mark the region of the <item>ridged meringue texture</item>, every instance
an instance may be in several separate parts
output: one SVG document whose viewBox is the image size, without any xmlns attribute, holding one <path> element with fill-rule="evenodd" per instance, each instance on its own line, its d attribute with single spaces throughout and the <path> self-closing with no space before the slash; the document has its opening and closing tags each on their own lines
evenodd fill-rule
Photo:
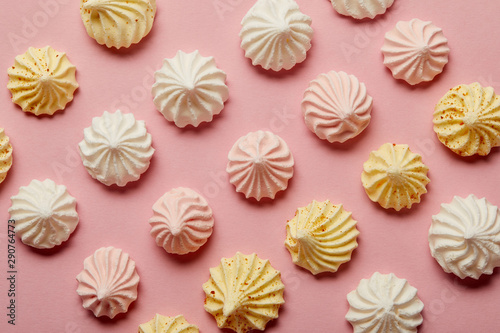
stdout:
<svg viewBox="0 0 500 333">
<path fill-rule="evenodd" d="M 73 95 L 75 91 L 79 86 L 76 80 L 76 68 L 68 59 L 65 53 L 59 52 L 48 46 L 41 48 L 36 48 L 30 47 L 25 54 L 16 56 L 14 65 L 8 69 L 9 80 L 7 86 L 12 95 L 12 101 L 21 107 L 23 111 L 32 113 L 38 116 L 43 114 L 52 115 L 59 110 L 64 110 L 67 104 L 73 100 Z"/>
<path fill-rule="evenodd" d="M 137 289 L 139 281 L 139 276 L 136 270 L 134 261 L 130 258 L 128 254 L 119 249 L 113 247 L 99 248 L 93 255 L 87 257 L 84 261 L 84 270 L 80 272 L 76 278 L 79 283 L 76 291 L 81 298 L 83 307 L 93 312 L 96 317 L 106 316 L 112 319 L 119 313 L 126 313 L 130 304 L 137 299 Z"/>
<path fill-rule="evenodd" d="M 363 165 L 364 170 L 361 177 L 363 185 L 367 194 L 372 201 L 377 202 L 384 208 L 392 208 L 398 211 L 404 207 L 411 208 L 412 204 L 420 202 L 421 195 L 427 193 L 426 186 L 430 181 L 427 176 L 428 168 L 422 161 L 421 156 L 411 152 L 408 145 L 404 144 L 397 144 L 385 143 L 376 151 L 372 151 L 369 158 Z"/>
<path fill-rule="evenodd" d="M 368 18 L 372 19 L 376 16 L 385 13 L 387 9 L 393 5 L 394 0 L 331 0 L 334 9 L 340 14 L 346 16 L 350 16 L 356 19 Z"/>
<path fill-rule="evenodd" d="M 455 196 L 450 204 L 441 204 L 440 212 L 432 217 L 432 222 L 429 232 L 429 244 L 432 255 L 441 266 L 445 272 L 454 274 L 463 279 L 467 277 L 477 279 L 483 274 L 492 274 L 494 268 L 500 266 L 500 210 L 484 198 L 478 199 L 475 195 L 470 195 L 466 198 Z"/>
<path fill-rule="evenodd" d="M 307 127 L 321 139 L 325 139 L 332 143 L 335 142 L 344 142 L 360 134 L 370 123 L 372 106 L 373 102 L 372 97 L 368 95 L 364 83 L 360 83 L 355 76 L 340 72 L 331 71 L 327 73 L 321 74 L 314 80 L 310 82 L 309 86 L 306 90 L 302 102 L 302 110 Z"/>
<path fill-rule="evenodd" d="M 297 209 L 295 217 L 287 222 L 286 228 L 287 232 L 285 245 L 292 257 L 293 262 L 297 265 L 309 270 L 314 275 L 324 272 L 336 272 L 341 264 L 347 262 L 351 259 L 351 254 L 358 245 L 356 241 L 359 232 L 356 228 L 357 222 L 352 218 L 351 213 L 345 210 L 342 205 L 334 205 L 328 200 L 322 202 L 318 202 L 314 200 L 308 206 Z"/>
<path fill-rule="evenodd" d="M 167 120 L 172 121 L 180 128 L 190 125 L 196 127 L 202 122 L 212 122 L 213 116 L 221 112 L 229 95 L 228 88 L 225 83 L 226 74 L 216 66 L 214 58 L 201 56 L 199 52 L 186 53 L 179 51 L 173 59 L 164 59 L 162 68 L 155 73 L 155 82 L 152 88 L 153 99 L 156 107 L 164 116 Z"/>
<path fill-rule="evenodd" d="M 279 271 L 275 270 L 267 260 L 262 260 L 256 254 L 246 255 L 239 252 L 231 258 L 222 258 L 219 266 L 210 269 L 210 279 L 202 285 L 206 295 L 205 310 L 215 317 L 218 327 L 231 329 L 238 333 L 244 333 L 254 329 L 264 330 L 266 325 L 270 320 L 278 318 L 278 312 L 280 307 L 284 302 L 283 294 L 284 288 Z"/>
<path fill-rule="evenodd" d="M 4 181 L 7 176 L 8 171 L 12 168 L 13 160 L 12 153 L 13 155 L 13 149 L 9 137 L 5 134 L 5 130 L 2 128 L 0 128 L 0 184 Z"/>
<path fill-rule="evenodd" d="M 119 110 L 114 113 L 105 112 L 101 117 L 93 117 L 91 126 L 84 129 L 84 138 L 79 144 L 79 151 L 84 165 L 89 174 L 95 179 L 108 186 L 115 184 L 121 187 L 132 181 L 137 181 L 140 177 L 149 167 L 151 159 L 155 150 L 151 145 L 152 141 L 151 136 L 147 131 L 145 126 L 145 122 L 141 120 L 137 121 L 131 113 L 127 114 L 123 114 Z"/>
<path fill-rule="evenodd" d="M 152 228 L 151 235 L 156 241 L 157 245 L 164 248 L 166 252 L 176 254 L 184 254 L 197 251 L 201 246 L 205 244 L 211 235 L 214 222 L 212 211 L 207 202 L 204 198 L 192 189 L 182 187 L 173 189 L 166 193 L 160 198 L 156 202 L 153 206 L 154 215 L 148 220 Z"/>
<path fill-rule="evenodd" d="M 423 82 L 432 81 L 434 77 L 442 72 L 444 67 L 448 62 L 448 55 L 450 51 L 447 41 L 441 29 L 430 22 L 417 19 L 413 19 L 409 21 L 401 21 L 397 23 L 395 28 L 385 34 L 385 39 L 384 44 L 381 50 L 384 56 L 384 65 L 390 69 L 395 78 L 404 80 L 411 85 L 415 85 Z"/>
<path fill-rule="evenodd" d="M 368 279 L 362 279 L 359 284 L 356 290 L 350 292 L 347 297 L 350 307 L 348 312 L 345 317 L 352 324 L 354 333 L 413 333 L 417 332 L 417 328 L 423 321 L 421 313 L 423 309 L 424 305 L 417 295 L 417 289 L 410 285 L 407 280 L 396 277 L 393 273 L 387 274 L 381 274 L 377 271 Z"/>
<path fill-rule="evenodd" d="M 293 175 L 294 159 L 285 141 L 271 132 L 258 130 L 260 131 L 251 132 L 237 140 L 228 154 L 228 162 L 226 170 L 229 174 L 230 182 L 236 187 L 236 191 L 244 194 L 246 198 L 252 197 L 259 201 L 264 197 L 274 199 L 277 192 L 285 190 L 288 185 L 288 181 Z"/>
<path fill-rule="evenodd" d="M 469 85 L 463 84 L 450 89 L 436 105 L 433 119 L 434 129 L 440 141 L 451 150 L 455 153 L 462 156 L 471 156 L 476 154 L 484 156 L 490 154 L 491 148 L 500 146 L 500 97 L 496 95 L 492 87 L 483 88 L 479 83 L 473 83 Z"/>
<path fill-rule="evenodd" d="M 156 12 L 156 0 L 81 0 L 80 5 L 80 11 L 82 20 L 89 36 L 93 38 L 101 45 L 105 44 L 109 48 L 114 47 L 118 49 L 122 47 L 128 48 L 133 44 L 139 43 L 150 31 L 152 27 Z"/>
<path fill-rule="evenodd" d="M 184 316 L 180 315 L 173 317 L 164 316 L 157 313 L 154 318 L 148 322 L 143 324 L 139 325 L 138 332 L 141 333 L 198 333 L 199 331 L 198 327 L 194 325 L 188 323 Z"/>
<path fill-rule="evenodd" d="M 49 249 L 61 244 L 68 239 L 77 226 L 79 221 L 79 217 L 76 208 L 76 199 L 69 194 L 66 187 L 62 185 L 58 185 L 53 181 L 49 179 L 45 179 L 44 181 L 32 180 L 28 186 L 21 186 L 17 195 L 11 197 L 12 204 L 8 211 L 12 219 L 15 220 L 15 232 L 21 239 L 23 243 L 38 249 Z"/>
<path fill-rule="evenodd" d="M 311 26 L 312 21 L 310 17 L 301 12 L 297 3 L 293 0 L 258 0 L 255 4 L 244 17 L 241 22 L 242 28 L 240 32 L 241 43 L 241 47 L 245 52 L 245 57 L 250 58 L 254 66 L 259 65 L 267 70 L 270 69 L 277 71 L 283 69 L 288 70 L 305 60 L 307 51 L 311 48 L 311 41 L 313 34 L 313 30 Z"/>
</svg>

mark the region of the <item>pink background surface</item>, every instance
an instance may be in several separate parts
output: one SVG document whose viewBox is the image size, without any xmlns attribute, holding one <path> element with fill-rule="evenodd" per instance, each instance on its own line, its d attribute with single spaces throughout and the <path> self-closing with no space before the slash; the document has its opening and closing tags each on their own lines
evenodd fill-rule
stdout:
<svg viewBox="0 0 500 333">
<path fill-rule="evenodd" d="M 0 269 L 0 331 L 77 332 L 133 332 L 157 313 L 171 316 L 183 313 L 188 321 L 199 326 L 202 332 L 218 332 L 214 319 L 203 309 L 204 293 L 201 286 L 209 277 L 208 269 L 238 251 L 257 254 L 282 272 L 286 299 L 278 319 L 269 324 L 267 332 L 353 332 L 345 317 L 348 307 L 345 295 L 376 270 L 410 280 L 425 304 L 420 332 L 499 332 L 500 280 L 497 272 L 478 281 L 462 280 L 444 272 L 429 254 L 427 236 L 432 214 L 437 214 L 441 203 L 450 201 L 454 195 L 464 196 L 473 193 L 499 206 L 499 148 L 485 158 L 459 158 L 439 143 L 432 129 L 433 106 L 448 89 L 459 84 L 477 82 L 500 89 L 500 38 L 499 1 L 471 0 L 398 0 L 386 14 L 371 21 L 358 22 L 338 15 L 327 1 L 298 1 L 302 11 L 313 18 L 314 42 L 305 62 L 290 71 L 276 74 L 252 66 L 239 46 L 240 21 L 254 1 L 222 0 L 159 1 L 157 15 L 151 34 L 138 45 L 126 50 L 109 50 L 88 37 L 80 19 L 78 1 L 5 1 L 0 12 L 0 66 L 4 71 L 30 46 L 51 46 L 66 53 L 77 68 L 78 91 L 66 110 L 51 117 L 37 117 L 24 113 L 11 102 L 8 89 L 0 89 L 0 127 L 4 127 L 14 147 L 14 166 L 0 189 Z M 9 197 L 33 179 L 49 178 L 64 185 L 77 200 L 80 224 L 68 242 L 53 251 L 37 251 L 17 241 L 17 326 L 7 325 L 6 244 Z M 153 71 L 158 69 L 163 58 L 174 56 L 178 49 L 188 52 L 199 49 L 203 56 L 214 56 L 219 67 L 227 73 L 230 97 L 223 112 L 212 122 L 196 128 L 178 129 L 155 110 L 150 93 Z M 121 189 L 107 187 L 88 176 L 77 154 L 77 145 L 93 117 L 118 108 L 146 121 L 156 151 L 149 169 L 139 181 Z M 294 265 L 284 245 L 286 219 L 292 218 L 297 207 L 306 205 L 314 199 L 343 203 L 358 221 L 359 243 L 351 262 L 343 265 L 337 273 L 316 276 Z M 310 80 L 329 70 L 346 71 L 363 81 L 374 100 L 371 125 L 358 137 L 342 145 L 321 141 L 305 127 L 300 110 L 301 97 Z M 257 203 L 236 193 L 225 172 L 228 150 L 241 135 L 263 128 L 271 129 L 288 143 L 296 161 L 295 174 L 287 191 L 280 194 L 276 200 Z M 430 166 L 428 194 L 409 211 L 387 211 L 367 199 L 360 181 L 361 168 L 369 153 L 385 142 L 406 143 Z M 452 51 L 449 64 L 434 82 L 413 88 L 393 78 L 383 64 L 380 50 L 384 34 L 400 20 L 416 18 L 430 20 L 443 29 Z M 83 269 L 83 260 L 100 247 L 111 245 L 127 251 L 136 262 L 141 279 L 138 299 L 125 315 L 119 315 L 114 320 L 98 319 L 82 308 L 75 277 Z M 153 242 L 147 221 L 152 214 L 151 205 L 165 192 L 177 186 L 191 187 L 206 197 L 212 207 L 216 223 L 212 237 L 197 253 L 185 256 L 171 256 Z M 215 4 L 226 4 L 225 11 L 216 11 Z M 40 3 L 57 3 L 47 10 Z M 31 31 L 24 28 L 35 23 Z"/>
</svg>

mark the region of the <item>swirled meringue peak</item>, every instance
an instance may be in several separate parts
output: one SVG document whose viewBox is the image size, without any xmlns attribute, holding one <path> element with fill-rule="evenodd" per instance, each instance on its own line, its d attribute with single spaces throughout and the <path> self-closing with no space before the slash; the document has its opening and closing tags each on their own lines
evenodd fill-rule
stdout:
<svg viewBox="0 0 500 333">
<path fill-rule="evenodd" d="M 500 266 L 500 211 L 498 207 L 493 205 L 484 198 L 478 199 L 475 195 L 470 195 L 466 198 L 455 196 L 450 204 L 442 204 L 440 212 L 432 217 L 432 222 L 429 232 L 429 244 L 432 255 L 441 266 L 445 272 L 454 274 L 463 279 L 467 277 L 477 279 L 483 274 L 492 274 L 494 268 Z"/>
<path fill-rule="evenodd" d="M 11 197 L 12 204 L 9 210 L 11 219 L 15 220 L 15 232 L 21 239 L 24 244 L 40 249 L 48 249 L 61 244 L 68 239 L 77 226 L 79 221 L 79 217 L 76 208 L 76 200 L 68 192 L 66 187 L 62 185 L 58 185 L 50 179 L 43 180 L 45 181 L 32 180 L 29 185 L 20 187 L 18 194 Z"/>
<path fill-rule="evenodd" d="M 222 258 L 218 267 L 210 268 L 210 279 L 202 285 L 206 295 L 205 310 L 214 316 L 219 328 L 229 328 L 238 333 L 245 333 L 253 329 L 264 330 L 266 325 L 270 320 L 278 318 L 278 312 L 280 307 L 284 302 L 283 294 L 284 288 L 279 271 L 275 270 L 268 261 L 260 259 L 256 254 L 246 255 L 239 252 L 231 258 Z"/>
<path fill-rule="evenodd" d="M 462 156 L 471 156 L 476 154 L 484 156 L 490 154 L 491 148 L 500 146 L 500 97 L 496 95 L 492 87 L 483 88 L 479 83 L 473 83 L 469 85 L 463 84 L 450 89 L 436 105 L 433 118 L 434 128 L 439 140 L 446 146 L 455 153 Z"/>
<path fill-rule="evenodd" d="M 126 313 L 130 304 L 137 299 L 137 289 L 139 281 L 139 276 L 136 270 L 134 261 L 130 258 L 128 254 L 119 249 L 112 247 L 102 248 L 99 249 L 92 255 L 88 257 L 84 260 L 84 270 L 78 274 L 76 278 L 79 283 L 76 291 L 82 300 L 83 307 L 93 312 L 96 317 L 106 316 L 112 319 L 119 313 Z"/>
<path fill-rule="evenodd" d="M 180 315 L 173 317 L 169 317 L 157 314 L 156 314 L 154 318 L 148 322 L 140 325 L 139 324 L 138 333 L 198 333 L 199 331 L 198 327 L 194 325 L 188 323 L 184 316 Z"/>
<path fill-rule="evenodd" d="M 288 185 L 288 181 L 293 175 L 294 159 L 285 141 L 271 132 L 258 130 L 260 131 L 251 132 L 237 140 L 230 151 L 228 155 L 229 160 L 226 169 L 229 174 L 231 183 L 236 187 L 236 191 L 244 194 L 246 198 L 254 198 L 259 201 L 264 197 L 274 199 L 277 192 L 285 190 Z"/>
<path fill-rule="evenodd" d="M 94 117 L 92 120 L 92 126 L 84 129 L 84 139 L 79 144 L 80 155 L 84 165 L 90 175 L 95 179 L 108 186 L 115 184 L 121 187 L 126 185 L 129 182 L 138 180 L 143 173 L 149 168 L 150 161 L 155 150 L 151 145 L 152 141 L 151 136 L 147 131 L 145 126 L 145 122 L 141 120 L 137 121 L 131 113 L 127 114 L 123 114 L 119 110 L 114 113 L 105 112 L 101 117 Z"/>
<path fill-rule="evenodd" d="M 422 161 L 421 156 L 411 152 L 408 145 L 385 143 L 376 151 L 372 151 L 369 158 L 363 165 L 364 170 L 361 177 L 363 185 L 367 194 L 372 201 L 377 202 L 384 208 L 392 208 L 398 211 L 405 207 L 409 209 L 415 203 L 419 203 L 421 195 L 427 193 L 426 186 L 430 181 L 427 176 L 428 168 Z"/>
<path fill-rule="evenodd" d="M 350 16 L 356 19 L 368 18 L 372 19 L 376 16 L 385 13 L 387 9 L 393 5 L 394 0 L 331 0 L 334 9 L 340 14 L 346 16 Z"/>
<path fill-rule="evenodd" d="M 7 87 L 10 91 L 12 95 L 12 101 L 21 107 L 23 111 L 32 113 L 37 116 L 43 114 L 52 115 L 59 110 L 64 110 L 67 104 L 73 100 L 73 95 L 75 91 L 79 86 L 76 80 L 76 68 L 68 59 L 65 53 L 59 52 L 48 46 L 41 48 L 36 48 L 30 47 L 27 52 L 16 57 L 14 65 L 8 69 L 9 81 Z"/>
<path fill-rule="evenodd" d="M 190 125 L 196 127 L 202 122 L 212 122 L 213 116 L 221 112 L 229 95 L 228 88 L 225 83 L 226 74 L 216 66 L 214 57 L 204 57 L 197 51 L 188 54 L 179 50 L 174 58 L 164 60 L 162 68 L 155 73 L 155 82 L 152 88 L 154 104 L 167 120 L 172 121 L 180 128 Z"/>
<path fill-rule="evenodd" d="M 4 181 L 7 176 L 8 172 L 12 166 L 13 162 L 12 154 L 13 150 L 9 137 L 5 133 L 4 129 L 0 127 L 0 184 Z"/>
<path fill-rule="evenodd" d="M 175 188 L 164 194 L 153 206 L 154 215 L 149 221 L 152 228 L 151 235 L 155 238 L 157 245 L 163 247 L 166 252 L 176 254 L 184 254 L 197 251 L 201 246 L 205 244 L 212 233 L 214 222 L 212 211 L 207 202 L 203 197 L 193 190 L 188 188 Z"/>
<path fill-rule="evenodd" d="M 344 210 L 342 205 L 334 205 L 328 200 L 321 202 L 313 201 L 307 207 L 298 208 L 294 218 L 288 221 L 286 227 L 287 233 L 285 245 L 292 257 L 293 262 L 297 265 L 307 269 L 315 275 L 324 272 L 336 272 L 341 264 L 347 262 L 351 259 L 351 254 L 358 245 L 356 241 L 359 232 L 356 228 L 357 222 L 352 218 L 351 213 Z"/>
<path fill-rule="evenodd" d="M 350 307 L 348 312 L 344 318 L 352 324 L 354 333 L 417 333 L 417 327 L 424 322 L 421 313 L 423 309 L 424 305 L 417 295 L 417 289 L 410 285 L 407 280 L 396 277 L 393 273 L 387 274 L 381 274 L 377 272 L 368 279 L 362 279 L 359 284 L 356 290 L 350 292 L 347 297 Z"/>
<path fill-rule="evenodd" d="M 89 36 L 93 38 L 101 45 L 105 44 L 109 48 L 114 47 L 118 49 L 122 47 L 128 48 L 132 44 L 139 43 L 151 30 L 156 12 L 156 0 L 81 0 L 80 11 L 82 20 Z"/>
<path fill-rule="evenodd" d="M 372 97 L 368 95 L 364 83 L 360 83 L 355 76 L 340 72 L 331 71 L 325 74 L 321 74 L 314 80 L 310 82 L 309 86 L 306 90 L 302 102 L 302 109 L 306 125 L 314 133 L 321 139 L 325 139 L 332 143 L 335 142 L 344 142 L 360 134 L 369 124 L 371 117 L 372 103 L 373 105 Z"/>
<path fill-rule="evenodd" d="M 244 51 L 246 57 L 251 59 L 254 66 L 259 65 L 266 70 L 270 69 L 277 71 L 283 69 L 288 70 L 305 60 L 307 51 L 311 48 L 311 41 L 313 33 L 311 26 L 312 21 L 310 17 L 301 12 L 297 3 L 293 0 L 258 0 L 255 4 L 244 17 L 241 23 L 242 28 L 240 32 L 241 46 Z"/>
<path fill-rule="evenodd" d="M 442 72 L 444 67 L 448 62 L 448 55 L 450 51 L 445 37 L 441 28 L 437 27 L 431 22 L 425 22 L 415 18 L 410 21 L 401 21 L 397 23 L 395 28 L 385 34 L 385 39 L 384 44 L 381 50 L 384 56 L 384 63 L 392 72 L 394 78 L 404 80 L 411 85 L 415 85 L 427 81 L 432 81 L 435 76 Z"/>
</svg>

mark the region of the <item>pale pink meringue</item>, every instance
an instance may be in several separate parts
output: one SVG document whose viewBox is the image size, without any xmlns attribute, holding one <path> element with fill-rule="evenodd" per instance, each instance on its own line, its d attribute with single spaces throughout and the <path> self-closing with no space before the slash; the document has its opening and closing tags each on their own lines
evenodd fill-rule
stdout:
<svg viewBox="0 0 500 333">
<path fill-rule="evenodd" d="M 320 74 L 315 80 L 311 81 L 304 94 L 302 106 L 306 126 L 321 139 L 325 139 L 331 142 L 343 142 L 356 136 L 362 132 L 370 123 L 372 106 L 373 102 L 372 97 L 368 95 L 365 85 L 358 80 L 355 76 L 340 72 L 331 71 L 325 74 Z"/>
<path fill-rule="evenodd" d="M 164 248 L 167 253 L 184 254 L 197 251 L 201 246 L 205 244 L 212 233 L 214 222 L 212 211 L 207 202 L 204 198 L 192 189 L 179 187 L 171 190 L 163 195 L 153 206 L 154 215 L 150 218 L 149 222 L 152 228 L 151 235 L 155 238 L 157 245 Z"/>
<path fill-rule="evenodd" d="M 252 197 L 259 200 L 265 197 L 273 199 L 278 191 L 282 191 L 286 189 L 288 185 L 288 181 L 293 175 L 294 159 L 285 141 L 271 132 L 259 130 L 255 132 L 251 132 L 237 140 L 229 153 L 228 157 L 229 161 L 226 169 L 229 174 L 231 183 L 236 186 L 236 191 L 244 194 L 247 198 Z"/>
<path fill-rule="evenodd" d="M 437 27 L 431 22 L 427 22 L 417 19 L 413 19 L 409 21 L 401 21 L 397 23 L 395 28 L 386 33 L 384 45 L 381 50 L 384 56 L 384 64 L 389 68 L 396 79 L 402 79 L 411 85 L 415 85 L 419 83 L 433 80 L 434 77 L 443 71 L 444 66 L 448 63 L 448 55 L 450 51 L 445 37 L 441 28 Z"/>
</svg>

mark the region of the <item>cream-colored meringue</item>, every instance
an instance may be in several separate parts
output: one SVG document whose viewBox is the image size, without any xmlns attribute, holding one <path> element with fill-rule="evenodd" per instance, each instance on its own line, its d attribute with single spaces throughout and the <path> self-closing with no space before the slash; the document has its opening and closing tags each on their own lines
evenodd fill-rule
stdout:
<svg viewBox="0 0 500 333">
<path fill-rule="evenodd" d="M 462 156 L 469 156 L 477 154 L 484 156 L 490 154 L 491 148 L 500 146 L 500 96 L 496 95 L 492 87 L 483 88 L 479 83 L 473 83 L 469 85 L 463 84 L 450 89 L 436 105 L 433 119 L 434 129 L 440 141 L 455 153 Z"/>
<path fill-rule="evenodd" d="M 284 302 L 283 296 L 284 286 L 281 280 L 280 272 L 274 269 L 267 260 L 260 259 L 256 254 L 246 255 L 239 252 L 232 258 L 222 258 L 219 266 L 210 269 L 210 279 L 202 285 L 206 295 L 205 310 L 215 317 L 219 328 L 228 328 L 240 333 L 245 333 L 253 329 L 264 330 L 266 325 L 270 320 L 278 318 L 278 312 L 280 307 Z"/>
<path fill-rule="evenodd" d="M 250 9 L 241 22 L 242 28 L 240 32 L 241 46 L 245 52 L 245 56 L 251 59 L 254 66 L 259 65 L 266 69 L 271 69 L 277 71 L 283 69 L 288 70 L 305 60 L 307 51 L 311 48 L 311 41 L 313 33 L 311 26 L 312 19 L 301 12 L 297 3 L 293 0 L 257 0 L 254 6 Z"/>
<path fill-rule="evenodd" d="M 8 70 L 9 81 L 7 87 L 10 91 L 12 95 L 12 101 L 20 106 L 23 111 L 32 113 L 38 116 L 42 114 L 52 115 L 59 110 L 64 110 L 67 104 L 72 101 L 74 92 L 79 86 L 76 80 L 76 68 L 68 59 L 65 53 L 59 52 L 48 46 L 41 48 L 36 48 L 30 47 L 27 52 L 16 57 L 14 66 L 10 67 Z"/>
<path fill-rule="evenodd" d="M 81 0 L 80 5 L 80 11 L 82 20 L 89 36 L 93 38 L 101 45 L 105 44 L 108 48 L 112 47 L 119 48 L 123 47 L 127 48 L 132 44 L 139 43 L 150 31 L 152 27 L 156 12 L 156 0 Z"/>
<path fill-rule="evenodd" d="M 9 210 L 11 219 L 15 220 L 15 232 L 21 239 L 24 244 L 40 249 L 48 249 L 58 245 L 67 240 L 78 225 L 79 217 L 76 208 L 76 200 L 67 192 L 67 188 L 62 185 L 58 185 L 50 179 L 42 181 L 36 180 L 32 180 L 29 185 L 20 187 L 18 194 L 11 197 L 12 204 Z"/>
<path fill-rule="evenodd" d="M 246 198 L 252 197 L 259 200 L 265 197 L 273 199 L 278 191 L 282 191 L 286 189 L 288 184 L 288 180 L 293 176 L 293 171 L 294 159 L 285 141 L 278 136 L 268 131 L 261 131 L 251 132 L 237 140 L 230 151 L 228 157 L 229 161 L 226 169 L 229 174 L 231 183 L 236 186 L 236 191 L 244 194 Z"/>
<path fill-rule="evenodd" d="M 447 273 L 453 273 L 463 279 L 467 277 L 477 279 L 483 274 L 492 274 L 494 268 L 500 266 L 500 211 L 498 207 L 491 204 L 485 198 L 479 199 L 475 195 L 470 195 L 466 198 L 455 196 L 450 204 L 442 204 L 440 212 L 432 217 L 432 222 L 429 232 L 429 244 L 432 255 Z"/>
<path fill-rule="evenodd" d="M 340 14 L 346 16 L 350 16 L 356 19 L 368 18 L 372 19 L 376 16 L 385 13 L 387 9 L 393 5 L 394 0 L 331 0 L 334 9 Z"/>
<path fill-rule="evenodd" d="M 157 245 L 163 247 L 168 253 L 183 254 L 196 251 L 205 244 L 212 233 L 214 222 L 211 209 L 205 199 L 195 191 L 188 188 L 175 188 L 164 194 L 153 206 L 154 216 L 148 220 L 152 228 L 151 235 L 155 238 Z"/>
<path fill-rule="evenodd" d="M 183 128 L 188 125 L 197 126 L 202 122 L 211 122 L 214 116 L 220 113 L 224 107 L 224 103 L 228 98 L 228 88 L 225 83 L 226 75 L 223 71 L 217 68 L 213 57 L 202 57 L 198 51 L 187 54 L 179 50 L 174 58 L 164 60 L 162 68 L 155 73 L 155 82 L 152 88 L 155 106 L 164 116 L 168 120 L 174 122 L 176 126 Z"/>
<path fill-rule="evenodd" d="M 79 283 L 77 290 L 78 295 L 81 297 L 83 307 L 93 312 L 96 317 L 106 316 L 112 319 L 118 314 L 127 312 L 130 304 L 137 299 L 137 289 L 139 281 L 139 276 L 136 270 L 134 261 L 130 258 L 128 254 L 119 249 L 112 247 L 103 248 L 98 249 L 93 255 L 87 257 L 84 261 L 84 270 L 78 274 L 76 278 Z"/>
<path fill-rule="evenodd" d="M 441 28 L 437 27 L 431 22 L 427 22 L 417 19 L 413 19 L 409 21 L 401 21 L 397 23 L 395 28 L 386 33 L 384 45 L 381 50 L 384 56 L 384 64 L 389 68 L 396 79 L 402 79 L 411 85 L 415 85 L 422 82 L 432 81 L 435 76 L 442 72 L 444 67 L 448 62 L 448 55 L 450 51 L 445 37 Z"/>
<path fill-rule="evenodd" d="M 336 272 L 341 264 L 347 262 L 351 259 L 351 254 L 358 245 L 356 241 L 359 232 L 356 228 L 357 222 L 352 218 L 351 213 L 344 210 L 342 205 L 334 205 L 328 200 L 322 202 L 318 202 L 314 200 L 308 206 L 299 208 L 297 210 L 294 218 L 288 221 L 286 228 L 287 232 L 285 244 L 292 257 L 293 262 L 297 265 L 307 269 L 315 275 L 324 272 Z"/>
<path fill-rule="evenodd" d="M 13 156 L 12 158 L 13 149 L 9 137 L 5 133 L 4 129 L 0 127 L 0 184 L 4 181 L 7 176 L 8 172 L 12 166 L 13 162 Z"/>
<path fill-rule="evenodd" d="M 321 139 L 325 139 L 331 142 L 343 142 L 356 136 L 362 132 L 368 125 L 371 119 L 372 97 L 368 95 L 364 83 L 360 83 L 355 76 L 340 72 L 331 71 L 325 74 L 320 74 L 315 80 L 311 81 L 303 96 L 302 107 L 306 126 Z"/>
<path fill-rule="evenodd" d="M 422 323 L 423 319 L 421 313 L 423 309 L 424 305 L 417 295 L 417 289 L 412 286 L 404 279 L 397 278 L 393 273 L 387 274 L 381 274 L 377 272 L 368 279 L 362 279 L 359 284 L 356 290 L 349 293 L 347 297 L 350 307 L 348 312 L 345 317 L 352 324 L 354 333 L 416 333 L 418 326 Z"/>
<path fill-rule="evenodd" d="M 371 151 L 369 159 L 363 164 L 362 182 L 367 194 L 372 201 L 377 202 L 384 208 L 392 208 L 398 211 L 404 207 L 411 208 L 412 204 L 420 202 L 420 195 L 427 193 L 426 186 L 430 181 L 427 176 L 428 168 L 422 161 L 421 156 L 410 151 L 408 145 L 385 143 L 376 151 Z"/>
<path fill-rule="evenodd" d="M 199 331 L 198 327 L 194 325 L 189 324 L 183 316 L 179 315 L 175 317 L 169 317 L 156 314 L 154 318 L 148 322 L 143 324 L 139 325 L 138 332 L 141 333 L 198 333 Z"/>
<path fill-rule="evenodd" d="M 94 117 L 92 120 L 92 125 L 84 130 L 84 139 L 79 144 L 79 149 L 81 158 L 86 169 L 93 178 L 108 186 L 115 184 L 119 186 L 124 186 L 129 182 L 138 180 L 143 173 L 149 168 L 150 161 L 155 150 L 151 145 L 152 139 L 145 126 L 145 122 L 141 120 L 137 121 L 131 113 L 127 114 L 123 114 L 119 110 L 114 113 L 105 112 L 101 117 Z"/>
</svg>

